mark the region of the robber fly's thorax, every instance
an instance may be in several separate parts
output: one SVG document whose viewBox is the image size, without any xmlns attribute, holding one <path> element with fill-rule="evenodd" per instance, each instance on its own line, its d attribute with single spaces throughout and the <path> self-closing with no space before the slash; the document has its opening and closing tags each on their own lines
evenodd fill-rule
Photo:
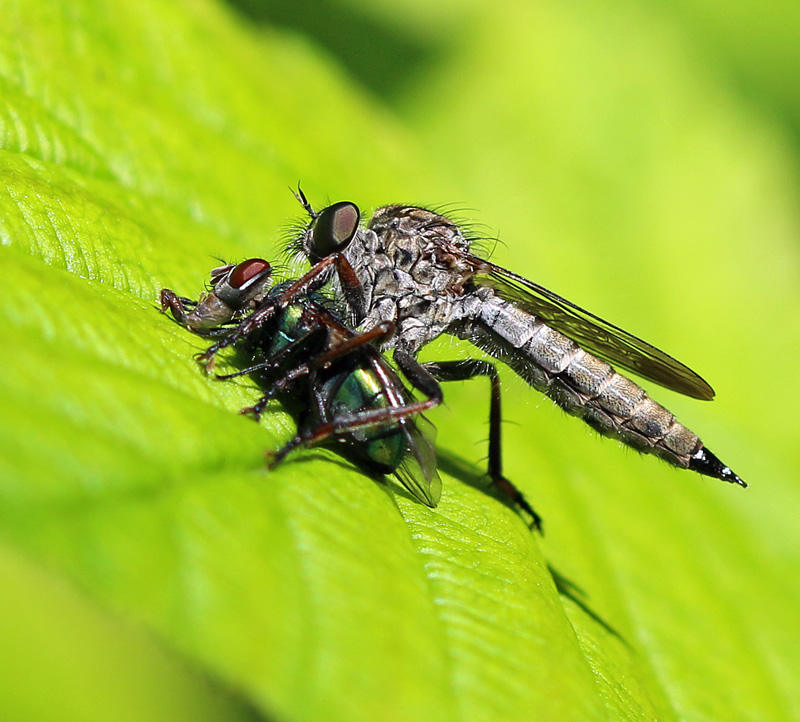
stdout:
<svg viewBox="0 0 800 722">
<path fill-rule="evenodd" d="M 401 206 L 389 206 L 377 210 L 367 229 L 360 229 L 344 253 L 363 284 L 369 312 L 363 324 L 365 328 L 383 321 L 391 321 L 397 325 L 397 333 L 383 348 L 392 348 L 400 339 L 403 346 L 414 352 L 463 319 L 476 313 L 482 297 L 474 294 L 465 294 L 465 288 L 471 287 L 476 268 L 465 253 L 469 245 L 456 226 L 442 217 L 425 209 Z"/>
</svg>

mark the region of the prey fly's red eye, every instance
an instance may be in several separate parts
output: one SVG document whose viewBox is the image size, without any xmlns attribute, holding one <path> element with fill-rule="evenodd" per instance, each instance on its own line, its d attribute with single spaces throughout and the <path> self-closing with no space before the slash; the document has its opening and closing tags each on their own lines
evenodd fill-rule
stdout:
<svg viewBox="0 0 800 722">
<path fill-rule="evenodd" d="M 256 259 L 249 259 L 235 266 L 230 275 L 228 282 L 233 288 L 240 289 L 246 284 L 254 278 L 262 274 L 270 268 L 270 264 L 266 261 L 262 259 L 254 258 Z"/>
</svg>

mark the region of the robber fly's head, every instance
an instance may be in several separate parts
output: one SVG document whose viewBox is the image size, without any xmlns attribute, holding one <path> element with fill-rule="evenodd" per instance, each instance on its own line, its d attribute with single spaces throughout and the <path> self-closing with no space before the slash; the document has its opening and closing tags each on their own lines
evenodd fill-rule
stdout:
<svg viewBox="0 0 800 722">
<path fill-rule="evenodd" d="M 310 207 L 306 208 L 311 213 L 312 219 L 303 236 L 303 249 L 311 261 L 315 263 L 331 254 L 344 251 L 354 237 L 359 227 L 360 219 L 360 211 L 354 203 L 347 201 L 342 201 L 329 206 L 318 212 L 311 211 Z"/>
<path fill-rule="evenodd" d="M 235 317 L 253 310 L 266 295 L 269 289 L 272 269 L 269 263 L 263 259 L 252 258 L 235 265 L 231 264 L 218 267 L 211 271 L 211 283 L 212 287 L 208 293 L 188 315 L 187 321 L 194 330 L 213 328 L 230 321 Z"/>
</svg>

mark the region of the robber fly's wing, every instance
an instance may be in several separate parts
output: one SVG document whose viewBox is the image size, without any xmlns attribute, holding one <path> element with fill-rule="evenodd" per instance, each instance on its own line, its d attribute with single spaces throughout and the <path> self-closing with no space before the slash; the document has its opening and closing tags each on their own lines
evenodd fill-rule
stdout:
<svg viewBox="0 0 800 722">
<path fill-rule="evenodd" d="M 572 340 L 584 349 L 614 365 L 624 368 L 646 379 L 691 397 L 706 400 L 714 398 L 714 391 L 706 381 L 682 363 L 637 337 L 600 318 L 552 292 L 514 273 L 482 260 L 474 282 L 492 287 L 499 296 L 533 315 Z"/>
<path fill-rule="evenodd" d="M 401 463 L 394 472 L 404 487 L 417 499 L 431 508 L 436 507 L 440 499 L 442 484 L 436 466 L 435 438 L 436 432 L 435 426 L 422 416 L 418 415 L 413 418 L 403 420 L 402 425 L 407 444 L 407 451 Z"/>
</svg>

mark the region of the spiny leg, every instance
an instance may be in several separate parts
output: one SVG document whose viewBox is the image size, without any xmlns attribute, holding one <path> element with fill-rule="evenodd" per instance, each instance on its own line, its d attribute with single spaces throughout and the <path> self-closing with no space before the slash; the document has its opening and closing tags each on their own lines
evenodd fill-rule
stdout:
<svg viewBox="0 0 800 722">
<path fill-rule="evenodd" d="M 500 378 L 495 366 L 488 362 L 476 358 L 442 362 L 430 362 L 420 365 L 440 382 L 462 381 L 481 376 L 489 377 L 491 386 L 489 434 L 488 474 L 494 485 L 511 501 L 530 517 L 530 527 L 542 533 L 542 520 L 527 501 L 521 491 L 502 474 L 502 450 L 501 437 L 502 427 Z"/>
<path fill-rule="evenodd" d="M 439 403 L 433 399 L 427 399 L 423 401 L 416 401 L 400 406 L 360 412 L 351 416 L 339 416 L 327 421 L 320 422 L 301 430 L 281 448 L 274 452 L 269 452 L 268 468 L 273 468 L 293 450 L 301 446 L 312 447 L 337 436 L 358 430 L 403 420 L 426 411 Z"/>
<path fill-rule="evenodd" d="M 264 360 L 247 367 L 228 374 L 215 374 L 216 380 L 228 380 L 250 374 L 259 371 L 265 371 L 271 369 L 280 369 L 286 360 L 305 346 L 313 341 L 316 336 L 320 336 L 324 334 L 327 329 L 321 328 L 315 328 L 290 342 L 284 349 Z"/>
<path fill-rule="evenodd" d="M 286 372 L 283 376 L 272 381 L 269 391 L 252 407 L 243 408 L 239 413 L 252 415 L 258 420 L 265 409 L 268 402 L 303 377 L 313 374 L 316 370 L 323 368 L 370 343 L 382 340 L 393 333 L 394 325 L 390 322 L 382 322 L 366 332 L 354 335 L 308 361 L 300 364 Z M 284 351 L 276 357 L 234 373 L 222 376 L 218 375 L 218 379 L 227 379 L 270 368 L 279 368 L 283 360 Z M 287 351 L 293 351 L 317 333 L 313 330 L 293 343 Z M 427 411 L 429 402 L 423 402 Z"/>
<path fill-rule="evenodd" d="M 440 388 L 434 379 L 433 384 L 439 393 L 422 401 L 401 401 L 399 397 L 393 397 L 391 407 L 359 412 L 352 415 L 327 418 L 327 411 L 321 397 L 313 391 L 317 386 L 317 373 L 354 353 L 366 354 L 374 371 L 387 387 L 392 386 L 385 377 L 384 362 L 379 352 L 371 344 L 379 342 L 391 336 L 394 331 L 394 323 L 383 322 L 363 333 L 352 332 L 325 313 L 324 309 L 318 308 L 318 312 L 326 327 L 340 332 L 347 336 L 324 351 L 288 370 L 283 377 L 276 379 L 267 393 L 250 409 L 244 409 L 243 413 L 261 414 L 268 400 L 303 377 L 309 376 L 308 388 L 313 399 L 309 399 L 309 407 L 317 406 L 317 422 L 301 430 L 278 451 L 270 453 L 269 467 L 272 468 L 294 449 L 300 446 L 314 446 L 336 436 L 359 430 L 402 420 L 429 410 L 441 402 Z"/>
</svg>

